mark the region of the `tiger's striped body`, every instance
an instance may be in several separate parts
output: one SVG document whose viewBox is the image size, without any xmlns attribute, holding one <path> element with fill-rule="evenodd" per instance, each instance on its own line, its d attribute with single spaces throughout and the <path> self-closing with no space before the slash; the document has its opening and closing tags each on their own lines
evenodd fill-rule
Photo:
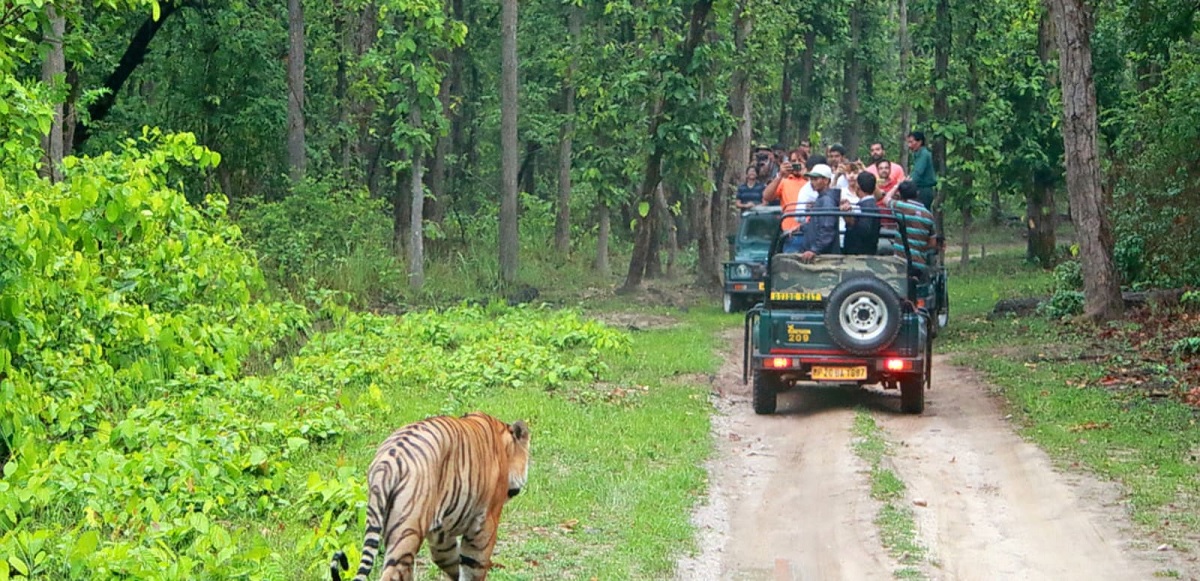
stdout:
<svg viewBox="0 0 1200 581">
<path fill-rule="evenodd" d="M 408 581 L 413 579 L 413 566 L 417 551 L 427 536 L 434 563 L 454 581 L 486 580 L 503 504 L 523 488 L 527 475 L 530 433 L 523 421 L 509 425 L 483 413 L 472 413 L 460 418 L 441 416 L 419 421 L 397 430 L 381 444 L 368 471 L 367 526 L 362 556 L 354 581 L 365 581 L 376 561 L 381 545 L 386 549 L 381 581 Z M 340 581 L 339 569 L 348 569 L 345 555 L 339 552 L 331 564 L 332 579 Z"/>
</svg>

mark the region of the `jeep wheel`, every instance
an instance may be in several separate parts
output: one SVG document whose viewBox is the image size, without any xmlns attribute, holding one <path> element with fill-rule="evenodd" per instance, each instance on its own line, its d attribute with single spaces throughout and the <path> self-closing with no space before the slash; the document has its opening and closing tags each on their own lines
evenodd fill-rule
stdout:
<svg viewBox="0 0 1200 581">
<path fill-rule="evenodd" d="M 740 310 L 740 298 L 727 292 L 723 296 L 723 309 L 725 313 L 733 313 Z"/>
<path fill-rule="evenodd" d="M 861 276 L 844 280 L 830 294 L 824 317 L 825 324 L 834 342 L 851 354 L 858 355 L 870 355 L 890 345 L 895 339 L 900 329 L 901 319 L 900 301 L 893 289 L 881 280 L 872 276 Z"/>
<path fill-rule="evenodd" d="M 759 415 L 766 415 L 773 414 L 776 410 L 779 379 L 763 372 L 759 370 L 755 370 L 753 380 L 753 408 L 755 413 Z"/>
<path fill-rule="evenodd" d="M 914 374 L 903 377 L 900 381 L 901 403 L 900 408 L 903 413 L 914 414 L 922 414 L 924 409 L 925 374 Z"/>
</svg>

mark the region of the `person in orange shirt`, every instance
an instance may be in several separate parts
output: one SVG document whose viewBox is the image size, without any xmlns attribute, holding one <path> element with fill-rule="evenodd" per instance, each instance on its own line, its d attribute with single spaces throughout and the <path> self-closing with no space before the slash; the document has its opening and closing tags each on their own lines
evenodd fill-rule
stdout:
<svg viewBox="0 0 1200 581">
<path fill-rule="evenodd" d="M 803 202 L 799 199 L 801 191 L 809 180 L 804 176 L 805 168 L 801 153 L 798 149 L 790 152 L 788 160 L 782 162 L 779 174 L 766 187 L 763 194 L 763 203 L 770 203 L 778 201 L 784 214 L 802 209 Z M 800 225 L 795 217 L 788 217 L 783 220 L 781 227 L 785 233 L 797 230 Z"/>
<path fill-rule="evenodd" d="M 788 154 L 787 161 L 782 162 L 778 174 L 762 193 L 763 203 L 771 203 L 779 199 L 779 204 L 786 215 L 790 211 L 804 210 L 811 200 L 800 199 L 800 194 L 808 184 L 809 179 L 805 178 L 804 155 L 797 149 Z M 800 235 L 800 228 L 804 225 L 795 217 L 785 217 L 780 226 L 786 235 L 792 238 Z"/>
</svg>

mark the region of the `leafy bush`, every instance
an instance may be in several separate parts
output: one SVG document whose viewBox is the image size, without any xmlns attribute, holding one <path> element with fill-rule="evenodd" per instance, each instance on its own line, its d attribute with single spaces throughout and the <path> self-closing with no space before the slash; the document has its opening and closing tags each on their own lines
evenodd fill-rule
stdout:
<svg viewBox="0 0 1200 581">
<path fill-rule="evenodd" d="M 1083 288 L 1083 280 L 1081 263 L 1076 260 L 1068 260 L 1060 263 L 1056 266 L 1053 272 L 1056 290 L 1069 291 L 1081 291 Z"/>
<path fill-rule="evenodd" d="M 1200 337 L 1188 337 L 1177 340 L 1172 346 L 1171 353 L 1194 355 L 1200 354 Z"/>
<path fill-rule="evenodd" d="M 1083 312 L 1084 296 L 1081 290 L 1083 286 L 1083 280 L 1081 266 L 1077 260 L 1067 260 L 1059 263 L 1055 268 L 1053 275 L 1055 283 L 1053 294 L 1048 302 L 1042 304 L 1039 309 L 1044 315 L 1056 319 L 1079 314 Z"/>
<path fill-rule="evenodd" d="M 392 225 L 383 200 L 371 198 L 365 189 L 343 188 L 329 182 L 306 181 L 294 188 L 290 195 L 279 201 L 264 201 L 251 197 L 239 211 L 238 220 L 261 257 L 264 270 L 277 281 L 292 289 L 311 287 L 341 290 L 363 299 L 381 289 L 398 288 L 406 281 L 404 266 L 398 262 L 392 249 Z"/>
<path fill-rule="evenodd" d="M 223 515 L 265 513 L 276 508 L 270 492 L 280 486 L 279 472 L 256 460 L 287 455 L 309 442 L 332 436 L 331 426 L 350 425 L 333 407 L 320 407 L 302 417 L 282 412 L 273 426 L 251 420 L 242 406 L 299 401 L 309 396 L 251 380 L 236 384 L 245 358 L 310 324 L 307 311 L 295 303 L 268 301 L 264 280 L 236 225 L 225 217 L 225 199 L 213 195 L 198 209 L 168 185 L 171 167 L 212 168 L 220 157 L 196 144 L 191 134 L 167 135 L 145 129 L 139 139 L 126 141 L 121 151 L 64 160 L 65 179 L 57 185 L 34 177 L 18 163 L 0 169 L 0 400 L 0 457 L 4 478 L 0 483 L 0 554 L 10 556 L 0 564 L 0 578 L 12 572 L 34 578 L 192 578 L 217 571 L 237 550 L 217 522 Z M 250 478 L 252 497 L 237 492 L 240 478 Z"/>
<path fill-rule="evenodd" d="M 1200 89 L 1200 50 L 1195 43 L 1180 42 L 1170 48 L 1170 57 L 1155 86 L 1132 99 L 1126 109 L 1115 113 L 1110 125 L 1125 128 L 1116 144 L 1115 184 L 1112 204 L 1119 262 L 1127 283 L 1143 286 L 1171 287 L 1200 284 L 1200 222 L 1200 150 L 1195 146 L 1200 140 L 1200 111 L 1195 106 L 1195 96 Z"/>
<path fill-rule="evenodd" d="M 0 554 L 17 555 L 15 571 L 35 577 L 72 579 L 123 578 L 154 579 L 217 578 L 294 578 L 297 559 L 315 575 L 349 528 L 361 533 L 359 518 L 366 496 L 361 467 L 341 466 L 315 473 L 308 459 L 321 447 L 338 445 L 343 435 L 361 430 L 365 421 L 391 425 L 396 398 L 440 401 L 445 413 L 460 413 L 491 390 L 554 389 L 572 380 L 589 380 L 604 371 L 603 355 L 629 350 L 629 336 L 572 313 L 494 305 L 415 313 L 399 318 L 343 312 L 337 329 L 314 337 L 273 377 L 236 379 L 189 373 L 158 384 L 144 401 L 124 409 L 106 409 L 98 400 L 94 429 L 56 444 L 25 443 L 20 454 L 5 465 L 0 488 Z M 261 528 L 264 521 L 286 523 L 305 531 L 283 555 Z"/>
</svg>

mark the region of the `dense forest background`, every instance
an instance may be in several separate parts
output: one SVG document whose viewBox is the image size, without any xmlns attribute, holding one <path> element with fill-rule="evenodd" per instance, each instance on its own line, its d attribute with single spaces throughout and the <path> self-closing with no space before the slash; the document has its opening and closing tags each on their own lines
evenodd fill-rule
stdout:
<svg viewBox="0 0 1200 581">
<path fill-rule="evenodd" d="M 1122 287 L 1200 285 L 1200 41 L 1195 0 L 851 0 L 839 3 L 755 0 L 355 0 L 264 2 L 256 0 L 6 0 L 0 6 L 0 551 L 0 577 L 81 579 L 309 578 L 326 571 L 328 555 L 360 541 L 364 455 L 399 418 L 525 403 L 522 410 L 575 405 L 569 383 L 600 381 L 607 357 L 626 358 L 609 388 L 648 397 L 640 422 L 605 416 L 545 418 L 539 448 L 572 468 L 612 450 L 615 466 L 576 472 L 580 487 L 629 492 L 625 469 L 674 481 L 676 514 L 685 515 L 703 478 L 695 456 L 678 459 L 685 479 L 661 469 L 662 450 L 615 445 L 616 434 L 658 447 L 661 425 L 692 425 L 673 435 L 702 442 L 704 399 L 661 378 L 708 369 L 711 349 L 697 348 L 719 325 L 659 336 L 671 349 L 632 350 L 627 336 L 577 314 L 478 301 L 440 311 L 409 308 L 503 294 L 521 303 L 559 284 L 586 298 L 642 288 L 647 277 L 693 277 L 701 288 L 718 288 L 734 196 L 753 143 L 843 143 L 860 157 L 876 139 L 905 164 L 902 136 L 914 128 L 930 137 L 941 184 L 935 212 L 965 250 L 973 223 L 1016 224 L 1027 233 L 1029 260 L 1063 273 L 1052 314 L 1120 315 Z M 617 537 L 636 524 L 654 529 L 628 542 L 668 571 L 687 526 L 629 517 L 627 497 L 551 507 L 550 493 L 525 507 L 527 523 L 559 523 L 589 511 Z M 593 560 L 627 579 L 606 541 Z M 1062 214 L 1074 221 L 1076 245 L 1054 238 Z M 649 357 L 656 351 L 690 363 L 686 372 Z M 573 448 L 551 434 L 599 438 Z M 1195 353 L 1197 339 L 1188 335 L 1179 350 Z M 667 489 L 647 475 L 645 491 Z"/>
<path fill-rule="evenodd" d="M 930 136 L 941 181 L 939 209 L 963 227 L 962 246 L 972 221 L 1001 222 L 1018 215 L 1030 230 L 1030 258 L 1051 266 L 1062 253 L 1053 237 L 1055 220 L 1067 211 L 1055 23 L 1038 0 L 1003 3 L 950 0 L 856 0 L 834 3 L 739 0 L 528 0 L 515 7 L 515 60 L 503 59 L 506 20 L 500 1 L 408 0 L 267 3 L 236 0 L 41 3 L 7 2 L 2 14 L 0 135 L 6 188 L 22 186 L 12 175 L 36 169 L 44 178 L 61 179 L 62 156 L 102 156 L 151 127 L 170 133 L 189 132 L 221 161 L 203 169 L 172 169 L 171 177 L 198 206 L 209 193 L 223 193 L 271 277 L 293 288 L 332 286 L 387 301 L 424 288 L 426 264 L 489 289 L 537 283 L 542 273 L 522 264 L 577 264 L 607 274 L 611 255 L 630 259 L 624 286 L 688 267 L 704 285 L 717 282 L 730 216 L 731 187 L 740 179 L 751 143 L 842 143 L 859 156 L 877 139 L 904 164 L 903 134 L 917 128 Z M 1200 281 L 1197 238 L 1200 53 L 1195 3 L 1187 0 L 1097 0 L 1073 3 L 1086 10 L 1098 106 L 1104 207 L 1113 225 L 1113 262 L 1126 285 L 1175 285 Z M 518 99 L 509 107 L 501 96 L 505 71 L 515 67 Z M 514 239 L 519 227 L 520 251 L 503 256 L 502 231 Z M 505 109 L 513 109 L 513 135 L 505 135 Z"/>
</svg>

